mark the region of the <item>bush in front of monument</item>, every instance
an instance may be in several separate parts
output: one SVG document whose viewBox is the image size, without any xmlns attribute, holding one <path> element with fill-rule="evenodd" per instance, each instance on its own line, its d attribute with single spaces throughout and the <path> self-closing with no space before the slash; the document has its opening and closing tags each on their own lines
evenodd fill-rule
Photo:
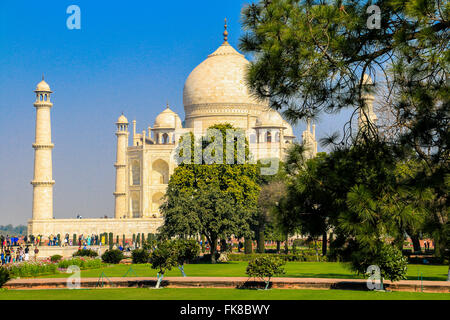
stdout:
<svg viewBox="0 0 450 320">
<path fill-rule="evenodd" d="M 103 262 L 107 263 L 116 264 L 120 263 L 121 260 L 125 258 L 124 257 L 123 252 L 117 249 L 113 249 L 105 251 L 101 257 Z"/>
<path fill-rule="evenodd" d="M 178 266 L 184 278 L 186 275 L 184 269 L 184 264 L 187 262 L 191 262 L 199 256 L 200 252 L 200 247 L 196 240 L 189 240 L 179 239 L 174 241 L 175 248 L 177 257 Z"/>
<path fill-rule="evenodd" d="M 4 267 L 0 267 L 0 288 L 3 287 L 4 284 L 11 279 L 11 275 L 8 269 Z"/>
<path fill-rule="evenodd" d="M 406 279 L 408 261 L 406 257 L 402 255 L 402 253 L 400 249 L 389 243 L 379 242 L 371 247 L 368 246 L 364 247 L 357 247 L 354 251 L 351 257 L 351 268 L 358 273 L 363 275 L 370 276 L 373 274 L 367 270 L 372 266 L 376 266 L 380 270 L 379 279 L 381 282 L 381 288 L 383 291 L 383 280 L 388 279 L 393 282 Z"/>
<path fill-rule="evenodd" d="M 150 254 L 147 250 L 143 249 L 136 249 L 132 251 L 132 263 L 135 264 L 143 264 L 148 263 L 150 258 Z"/>
<path fill-rule="evenodd" d="M 260 256 L 251 260 L 248 265 L 246 269 L 246 274 L 250 277 L 258 278 L 266 283 L 265 290 L 267 290 L 270 284 L 270 280 L 273 276 L 280 275 L 285 273 L 284 269 L 285 261 L 277 257 L 264 256 Z"/>
<path fill-rule="evenodd" d="M 57 255 L 54 255 L 50 257 L 50 261 L 54 263 L 59 262 L 63 257 L 61 255 L 55 254 Z"/>
<path fill-rule="evenodd" d="M 74 253 L 73 256 L 74 257 L 80 256 L 81 257 L 90 257 L 94 258 L 98 256 L 98 253 L 95 251 L 91 249 L 80 249 Z"/>
</svg>

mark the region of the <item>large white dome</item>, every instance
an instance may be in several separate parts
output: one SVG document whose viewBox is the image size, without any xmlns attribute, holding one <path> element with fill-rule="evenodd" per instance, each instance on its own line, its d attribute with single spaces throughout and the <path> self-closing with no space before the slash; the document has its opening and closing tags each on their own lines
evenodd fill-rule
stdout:
<svg viewBox="0 0 450 320">
<path fill-rule="evenodd" d="M 247 116 L 250 115 L 250 122 L 253 124 L 257 117 L 268 105 L 267 101 L 261 101 L 251 96 L 247 87 L 245 79 L 249 62 L 243 55 L 238 52 L 225 40 L 224 43 L 204 61 L 193 70 L 187 79 L 184 86 L 183 97 L 187 128 L 194 127 L 200 122 L 204 129 L 218 123 L 229 123 L 238 128 L 245 128 L 247 125 Z"/>
<path fill-rule="evenodd" d="M 195 105 L 215 103 L 261 104 L 249 94 L 245 81 L 245 75 L 249 62 L 245 57 L 234 49 L 228 42 L 224 42 L 220 47 L 205 60 L 193 70 L 185 82 L 183 96 L 183 102 L 185 107 Z"/>
</svg>

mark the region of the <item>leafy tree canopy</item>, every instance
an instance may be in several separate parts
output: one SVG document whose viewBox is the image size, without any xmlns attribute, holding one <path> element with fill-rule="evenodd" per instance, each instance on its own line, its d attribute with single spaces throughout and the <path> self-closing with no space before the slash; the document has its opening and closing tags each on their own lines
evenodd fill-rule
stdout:
<svg viewBox="0 0 450 320">
<path fill-rule="evenodd" d="M 162 234 L 168 237 L 177 236 L 195 236 L 199 234 L 204 235 L 210 244 L 212 259 L 214 259 L 218 239 L 227 239 L 233 235 L 240 237 L 251 235 L 250 224 L 256 212 L 256 208 L 259 191 L 258 178 L 258 165 L 250 164 L 248 160 L 244 163 L 189 164 L 181 163 L 175 170 L 170 179 L 166 195 L 166 199 L 161 208 L 165 221 L 161 229 Z M 226 129 L 234 129 L 230 124 L 212 126 L 211 128 L 222 131 L 223 142 L 222 147 L 226 147 Z M 191 142 L 191 153 L 195 152 L 195 145 Z M 235 156 L 238 141 L 235 141 Z M 203 144 L 202 151 L 209 147 Z M 248 149 L 247 140 L 245 148 Z M 214 150 L 215 153 L 222 150 Z"/>
</svg>

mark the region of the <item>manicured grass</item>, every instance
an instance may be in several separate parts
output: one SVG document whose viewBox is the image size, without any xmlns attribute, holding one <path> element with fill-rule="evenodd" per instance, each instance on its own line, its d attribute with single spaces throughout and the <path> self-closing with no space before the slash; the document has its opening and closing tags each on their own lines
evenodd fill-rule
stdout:
<svg viewBox="0 0 450 320">
<path fill-rule="evenodd" d="M 341 263 L 323 262 L 288 262 L 285 267 L 286 272 L 282 277 L 315 278 L 330 278 L 349 279 L 362 278 L 351 271 L 346 264 Z M 220 264 L 190 264 L 185 266 L 185 271 L 188 276 L 245 277 L 245 273 L 247 262 L 231 262 Z M 407 276 L 408 280 L 418 280 L 418 274 L 422 271 L 423 280 L 444 281 L 447 279 L 448 266 L 420 265 L 409 265 Z M 109 277 L 121 277 L 125 275 L 129 269 L 130 265 L 111 265 L 101 269 L 81 270 L 81 277 L 89 277 L 98 278 L 103 271 Z M 151 269 L 150 265 L 131 265 L 132 269 L 138 276 L 145 277 L 156 277 L 156 270 Z M 47 278 L 59 278 L 69 276 L 69 274 L 61 273 L 43 276 Z M 180 271 L 176 268 L 167 273 L 166 276 L 181 276 Z M 127 276 L 135 276 L 132 272 Z"/>
<path fill-rule="evenodd" d="M 196 289 L 172 288 L 157 289 L 141 288 L 122 288 L 120 289 L 90 289 L 70 290 L 66 289 L 44 290 L 8 290 L 0 292 L 0 300 L 95 300 L 93 299 L 102 300 L 450 300 L 450 294 L 444 293 L 381 292 L 373 292 L 342 290 L 299 290 L 275 289 L 266 291 L 262 290 L 220 289 L 213 288 L 209 289 L 200 288 Z"/>
</svg>

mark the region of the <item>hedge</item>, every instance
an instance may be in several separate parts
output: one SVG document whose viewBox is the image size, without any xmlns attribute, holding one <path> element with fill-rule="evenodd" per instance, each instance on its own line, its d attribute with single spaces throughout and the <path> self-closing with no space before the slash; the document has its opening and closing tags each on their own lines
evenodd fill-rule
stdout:
<svg viewBox="0 0 450 320">
<path fill-rule="evenodd" d="M 249 254 L 237 254 L 233 253 L 228 255 L 229 261 L 249 261 L 257 257 L 265 256 L 270 257 L 277 257 L 285 261 L 311 262 L 316 262 L 317 260 L 316 254 L 307 254 L 303 253 L 291 254 L 261 254 L 257 253 Z M 323 256 L 318 255 L 319 262 L 326 262 L 327 258 Z"/>
</svg>

